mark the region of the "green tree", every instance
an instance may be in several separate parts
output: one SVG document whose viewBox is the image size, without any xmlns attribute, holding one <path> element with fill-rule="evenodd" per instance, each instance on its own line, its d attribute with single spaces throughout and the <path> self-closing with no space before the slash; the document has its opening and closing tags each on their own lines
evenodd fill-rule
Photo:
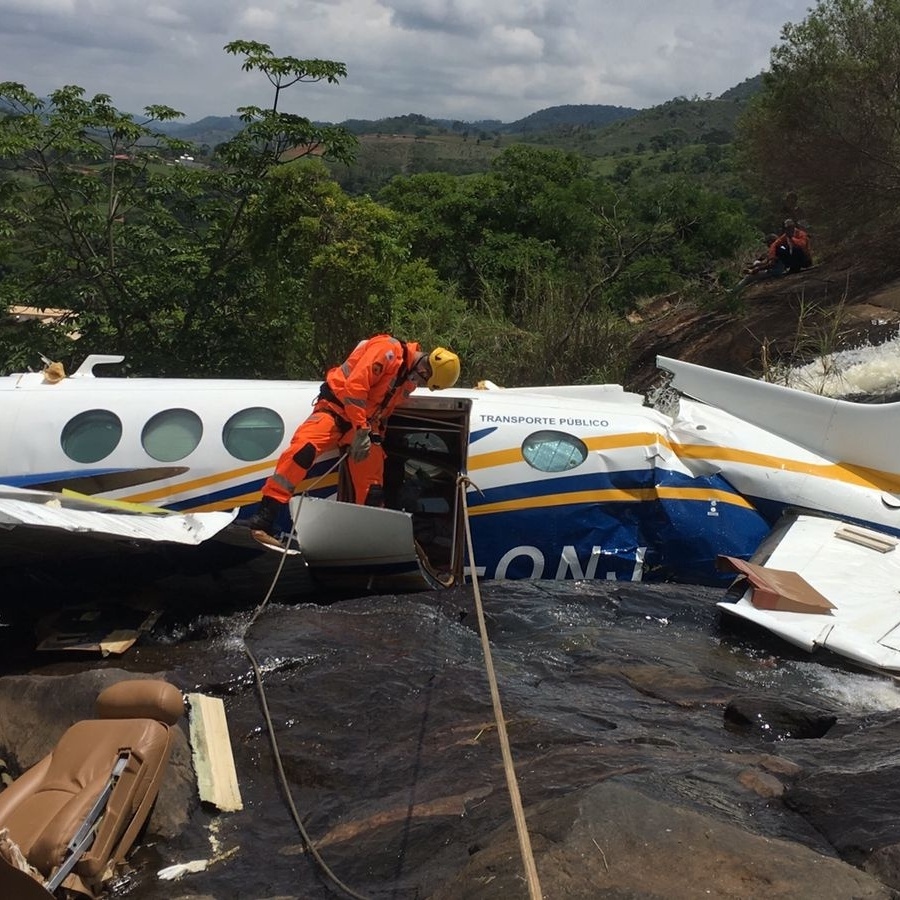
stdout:
<svg viewBox="0 0 900 900">
<path fill-rule="evenodd" d="M 297 312 L 290 301 L 277 307 L 251 254 L 248 212 L 267 189 L 270 172 L 281 163 L 287 148 L 350 160 L 356 140 L 341 128 L 321 127 L 277 108 L 283 90 L 297 82 L 324 80 L 334 83 L 346 74 L 342 63 L 274 56 L 264 43 L 237 41 L 226 46 L 226 52 L 244 56 L 243 69 L 263 71 L 275 89 L 271 108 L 247 107 L 239 110 L 246 127 L 234 139 L 218 147 L 218 168 L 186 169 L 173 162 L 189 145 L 170 139 L 152 126 L 181 115 L 167 106 L 150 106 L 141 121 L 116 110 L 106 94 L 87 99 L 82 88 L 67 85 L 42 100 L 17 83 L 0 83 L 0 99 L 11 112 L 0 123 L 0 154 L 4 177 L 0 185 L 0 258 L 16 259 L 0 282 L 0 303 L 70 309 L 71 320 L 54 334 L 47 328 L 39 333 L 43 351 L 64 358 L 100 351 L 125 353 L 132 370 L 165 374 L 279 374 L 285 361 L 283 334 Z M 15 341 L 35 335 L 15 331 L 4 336 L 6 358 L 22 357 Z M 75 345 L 62 337 L 75 328 L 81 336 Z M 286 291 L 274 298 L 285 302 Z"/>
<path fill-rule="evenodd" d="M 379 197 L 406 216 L 414 252 L 429 260 L 442 277 L 456 284 L 467 305 L 466 327 L 477 321 L 490 352 L 483 357 L 477 343 L 470 348 L 485 376 L 509 384 L 621 378 L 627 353 L 625 314 L 642 298 L 686 286 L 746 242 L 748 229 L 738 206 L 684 179 L 641 179 L 625 185 L 591 175 L 586 160 L 561 152 L 517 145 L 500 154 L 487 174 L 460 178 L 434 174 L 394 179 Z"/>
<path fill-rule="evenodd" d="M 272 173 L 251 214 L 252 254 L 264 279 L 263 293 L 271 301 L 259 308 L 291 309 L 290 323 L 285 323 L 291 358 L 285 362 L 286 374 L 298 377 L 315 377 L 344 358 L 348 350 L 361 336 L 391 330 L 410 339 L 431 338 L 448 327 L 447 317 L 431 318 L 430 334 L 422 335 L 414 329 L 425 323 L 428 311 L 443 308 L 447 297 L 433 270 L 420 260 L 412 259 L 402 221 L 396 213 L 366 197 L 351 198 L 338 187 L 321 163 L 312 161 L 288 166 Z"/>
<path fill-rule="evenodd" d="M 869 239 L 880 232 L 893 242 L 900 227 L 900 0 L 820 0 L 801 23 L 784 26 L 781 43 L 772 51 L 771 71 L 764 76 L 764 89 L 743 118 L 739 130 L 744 164 L 761 196 L 767 197 L 772 210 L 788 190 L 797 190 L 818 234 L 824 231 L 853 233 L 865 226 Z"/>
</svg>

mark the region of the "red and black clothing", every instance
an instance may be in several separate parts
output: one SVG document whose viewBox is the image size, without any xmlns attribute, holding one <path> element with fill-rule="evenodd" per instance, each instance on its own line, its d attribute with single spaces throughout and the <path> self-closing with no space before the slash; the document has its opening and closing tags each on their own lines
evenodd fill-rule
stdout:
<svg viewBox="0 0 900 900">
<path fill-rule="evenodd" d="M 769 248 L 768 257 L 770 264 L 781 263 L 786 271 L 795 273 L 812 265 L 808 234 L 804 229 L 795 226 L 787 229 L 773 241 Z"/>
</svg>

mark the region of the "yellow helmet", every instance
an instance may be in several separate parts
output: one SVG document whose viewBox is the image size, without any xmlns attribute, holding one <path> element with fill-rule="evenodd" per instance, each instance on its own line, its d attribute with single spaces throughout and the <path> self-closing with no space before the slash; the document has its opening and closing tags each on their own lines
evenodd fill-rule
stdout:
<svg viewBox="0 0 900 900">
<path fill-rule="evenodd" d="M 427 386 L 431 390 L 450 388 L 456 384 L 460 374 L 460 361 L 458 356 L 447 348 L 439 347 L 430 352 L 428 360 L 431 371 L 431 375 L 427 382 Z"/>
</svg>

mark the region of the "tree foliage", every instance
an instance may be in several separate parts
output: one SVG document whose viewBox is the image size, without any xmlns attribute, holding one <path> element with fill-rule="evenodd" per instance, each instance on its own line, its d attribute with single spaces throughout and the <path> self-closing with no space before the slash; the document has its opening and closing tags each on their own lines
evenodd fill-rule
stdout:
<svg viewBox="0 0 900 900">
<path fill-rule="evenodd" d="M 345 194 L 322 160 L 351 160 L 356 144 L 350 132 L 283 111 L 283 92 L 301 82 L 337 83 L 347 75 L 343 63 L 275 56 L 266 44 L 234 40 L 224 50 L 241 58 L 244 71 L 264 74 L 274 92 L 270 106 L 239 109 L 244 128 L 201 165 L 189 165 L 187 144 L 168 137 L 161 124 L 181 114 L 165 106 L 150 106 L 141 119 L 116 111 L 107 95 L 86 98 L 82 89 L 71 85 L 42 100 L 17 83 L 0 85 L 10 115 L 0 121 L 0 303 L 69 310 L 69 320 L 56 327 L 0 329 L 0 364 L 8 370 L 35 363 L 38 351 L 70 363 L 90 352 L 122 352 L 132 373 L 317 378 L 364 335 L 386 330 L 428 346 L 451 346 L 463 357 L 465 377 L 511 384 L 622 380 L 628 361 L 629 314 L 647 298 L 669 291 L 688 293 L 747 240 L 748 226 L 738 204 L 699 185 L 687 162 L 666 174 L 631 165 L 605 178 L 584 155 L 518 143 L 496 154 L 487 171 L 465 176 L 436 172 L 394 178 L 378 197 Z M 716 160 L 728 159 L 716 143 Z"/>
<path fill-rule="evenodd" d="M 491 349 L 483 354 L 477 345 L 471 348 L 485 377 L 514 384 L 621 378 L 627 359 L 627 313 L 644 297 L 687 286 L 746 241 L 748 229 L 738 205 L 680 178 L 658 179 L 651 184 L 621 185 L 591 174 L 587 160 L 571 153 L 519 145 L 501 152 L 488 173 L 462 178 L 433 174 L 395 178 L 378 197 L 407 218 L 413 252 L 427 260 L 444 279 L 457 285 Z"/>
<path fill-rule="evenodd" d="M 764 78 L 764 89 L 740 124 L 744 166 L 773 207 L 787 191 L 796 190 L 812 210 L 816 229 L 851 234 L 864 225 L 869 235 L 880 230 L 895 239 L 900 219 L 900 0 L 820 0 L 801 23 L 784 26 L 781 43 L 772 51 L 771 70 Z"/>
<path fill-rule="evenodd" d="M 285 148 L 300 148 L 300 155 L 325 152 L 339 159 L 350 159 L 356 140 L 341 128 L 313 126 L 307 119 L 278 111 L 279 93 L 295 82 L 322 79 L 335 82 L 344 75 L 343 64 L 274 57 L 266 44 L 233 41 L 225 50 L 244 55 L 244 69 L 263 71 L 276 88 L 272 108 L 249 107 L 240 111 L 247 127 L 220 149 L 217 168 L 192 168 L 180 164 L 188 146 L 152 127 L 181 114 L 165 106 L 149 106 L 142 121 L 115 109 L 106 94 L 88 99 L 77 85 L 60 88 L 44 101 L 17 83 L 0 83 L 0 98 L 10 113 L 0 121 L 0 259 L 7 261 L 0 287 L 0 303 L 69 310 L 69 320 L 57 329 L 44 328 L 25 335 L 44 352 L 64 359 L 76 350 L 65 334 L 78 331 L 77 352 L 124 352 L 131 370 L 170 374 L 280 374 L 290 353 L 283 337 L 297 319 L 296 298 L 286 291 L 274 292 L 252 255 L 255 245 L 249 226 L 258 227 L 259 213 L 247 214 L 269 190 L 270 174 L 281 165 Z M 21 358 L 20 335 L 4 335 L 8 357 Z"/>
<path fill-rule="evenodd" d="M 311 162 L 285 167 L 272 174 L 252 210 L 248 224 L 253 259 L 262 276 L 266 295 L 280 298 L 273 306 L 290 304 L 294 314 L 284 336 L 290 354 L 284 372 L 295 376 L 318 372 L 341 361 L 359 337 L 388 330 L 416 339 L 419 333 L 409 330 L 427 308 L 440 308 L 445 298 L 434 271 L 411 257 L 403 223 L 395 213 L 367 197 L 349 197 L 335 184 L 322 164 Z"/>
</svg>

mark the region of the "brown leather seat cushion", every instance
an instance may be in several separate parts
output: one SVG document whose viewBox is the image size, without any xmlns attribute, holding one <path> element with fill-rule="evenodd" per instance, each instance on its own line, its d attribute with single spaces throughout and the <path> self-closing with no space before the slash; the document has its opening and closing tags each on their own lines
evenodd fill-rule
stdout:
<svg viewBox="0 0 900 900">
<path fill-rule="evenodd" d="M 137 833 L 133 823 L 136 812 L 145 819 L 155 798 L 171 746 L 170 727 L 184 711 L 180 691 L 165 682 L 141 680 L 114 684 L 98 696 L 97 714 L 127 717 L 79 721 L 65 732 L 53 751 L 0 794 L 0 826 L 5 827 L 31 864 L 47 877 L 64 859 L 67 844 L 82 824 L 110 776 L 121 748 L 132 752 L 111 798 L 92 846 L 75 868 L 82 877 L 93 878 L 100 874 L 112 856 L 122 857 L 129 847 L 116 847 L 126 830 Z"/>
<path fill-rule="evenodd" d="M 115 683 L 106 688 L 99 694 L 95 706 L 97 718 L 103 719 L 144 718 L 152 718 L 173 726 L 184 714 L 184 703 L 182 693 L 172 685 L 164 681 L 147 679 L 137 679 Z"/>
</svg>

